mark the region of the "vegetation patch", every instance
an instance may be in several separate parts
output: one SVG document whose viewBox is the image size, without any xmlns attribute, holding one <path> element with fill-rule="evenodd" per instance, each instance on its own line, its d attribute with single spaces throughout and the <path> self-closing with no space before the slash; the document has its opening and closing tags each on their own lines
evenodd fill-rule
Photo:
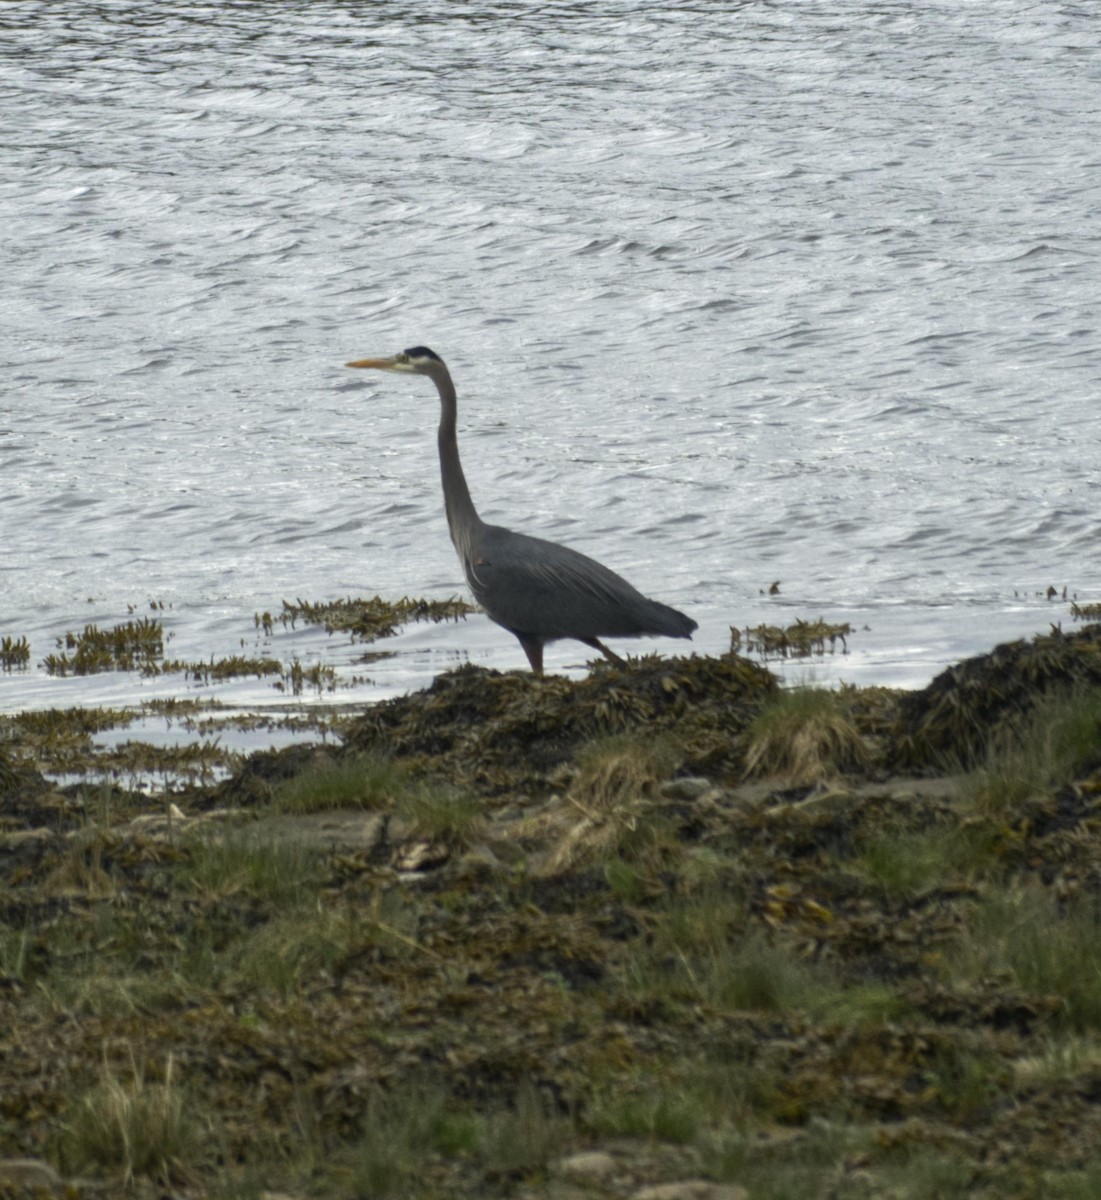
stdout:
<svg viewBox="0 0 1101 1200">
<path fill-rule="evenodd" d="M 767 702 L 752 720 L 746 732 L 745 768 L 748 775 L 762 774 L 782 776 L 793 786 L 817 783 L 833 775 L 861 768 L 871 757 L 857 725 L 846 711 L 844 699 L 840 694 L 820 689 L 798 688 L 778 694 Z"/>
<path fill-rule="evenodd" d="M 98 1168 L 119 1179 L 123 1185 L 132 1184 L 137 1176 L 146 1176 L 166 1184 L 188 1178 L 187 1161 L 197 1144 L 201 1129 L 175 1077 L 175 1062 L 169 1055 L 160 1081 L 148 1082 L 143 1071 L 131 1060 L 128 1076 L 118 1074 L 104 1061 L 101 1080 L 77 1099 L 65 1130 L 61 1153 L 68 1169 Z"/>
<path fill-rule="evenodd" d="M 535 837 L 548 848 L 537 868 L 541 874 L 556 875 L 591 864 L 606 864 L 612 869 L 628 870 L 636 879 L 639 871 L 650 873 L 659 870 L 665 857 L 678 854 L 680 849 L 674 832 L 663 815 L 658 786 L 673 774 L 680 757 L 670 737 L 645 739 L 637 735 L 619 735 L 594 741 L 579 751 L 562 800 L 517 826 L 514 836 L 525 838 Z"/>
<path fill-rule="evenodd" d="M 366 753 L 339 758 L 322 756 L 308 769 L 293 774 L 276 786 L 273 799 L 277 811 L 300 814 L 343 809 L 360 809 L 373 810 L 393 807 L 395 801 L 410 790 L 411 785 L 407 771 L 385 755 Z"/>
</svg>

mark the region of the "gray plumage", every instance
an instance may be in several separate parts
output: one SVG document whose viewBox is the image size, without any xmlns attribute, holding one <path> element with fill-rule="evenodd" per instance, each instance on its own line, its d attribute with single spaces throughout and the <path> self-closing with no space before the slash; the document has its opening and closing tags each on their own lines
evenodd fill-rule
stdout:
<svg viewBox="0 0 1101 1200">
<path fill-rule="evenodd" d="M 456 429 L 457 401 L 453 383 L 443 359 L 422 345 L 388 358 L 356 360 L 347 366 L 427 375 L 435 381 L 441 403 L 438 443 L 445 506 L 450 533 L 471 590 L 489 617 L 518 638 L 536 675 L 542 673 L 543 645 L 564 637 L 579 640 L 618 664 L 623 661 L 603 644 L 598 638 L 650 635 L 690 638 L 698 623 L 679 611 L 646 597 L 616 573 L 592 559 L 565 546 L 482 522 L 473 505 L 459 458 Z"/>
</svg>

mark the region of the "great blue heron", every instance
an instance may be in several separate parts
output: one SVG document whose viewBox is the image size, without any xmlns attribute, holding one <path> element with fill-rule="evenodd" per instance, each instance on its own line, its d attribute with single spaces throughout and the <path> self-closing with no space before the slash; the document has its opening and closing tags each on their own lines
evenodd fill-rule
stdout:
<svg viewBox="0 0 1101 1200">
<path fill-rule="evenodd" d="M 622 665 L 624 661 L 601 642 L 599 638 L 650 635 L 690 638 L 698 623 L 679 611 L 643 596 L 623 578 L 593 559 L 562 545 L 482 522 L 472 502 L 459 457 L 456 430 L 457 405 L 455 388 L 444 360 L 427 347 L 417 346 L 390 357 L 361 359 L 345 365 L 428 376 L 436 383 L 441 405 L 438 445 L 445 506 L 450 533 L 472 593 L 490 618 L 517 637 L 536 676 L 543 673 L 543 645 L 558 639 L 575 639 L 599 651 L 610 661 Z"/>
</svg>

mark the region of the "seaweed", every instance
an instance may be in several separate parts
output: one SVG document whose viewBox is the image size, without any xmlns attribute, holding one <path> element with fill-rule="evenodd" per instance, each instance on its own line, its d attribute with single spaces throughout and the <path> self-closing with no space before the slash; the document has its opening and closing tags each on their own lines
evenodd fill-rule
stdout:
<svg viewBox="0 0 1101 1200">
<path fill-rule="evenodd" d="M 404 597 L 396 601 L 385 600 L 378 595 L 364 599 L 347 599 L 321 603 L 312 603 L 299 599 L 293 604 L 285 600 L 278 620 L 293 628 L 298 621 L 322 626 L 328 633 L 341 632 L 363 641 L 370 641 L 394 635 L 399 627 L 411 621 L 457 621 L 475 610 L 467 603 L 457 598 L 440 601 Z M 254 617 L 255 624 L 269 634 L 273 630 L 274 620 L 269 612 Z"/>
<path fill-rule="evenodd" d="M 736 735 L 759 705 L 778 688 L 778 681 L 769 671 L 745 658 L 729 655 L 720 657 L 639 658 L 624 669 L 598 662 L 589 676 L 576 682 L 560 677 L 536 678 L 527 674 L 505 674 L 469 665 L 440 676 L 426 692 L 389 700 L 372 709 L 350 727 L 345 738 L 349 750 L 380 749 L 458 783 L 472 784 L 496 794 L 510 789 L 545 793 L 549 778 L 586 740 L 641 729 L 653 735 L 672 730 L 683 749 L 687 768 L 734 775 L 743 757 Z"/>
<path fill-rule="evenodd" d="M 893 734 L 893 760 L 900 768 L 940 769 L 946 762 L 967 766 L 979 763 L 994 739 L 1021 721 L 1043 697 L 1079 686 L 1101 685 L 1101 625 L 1096 624 L 1068 633 L 1054 626 L 1050 633 L 997 646 L 993 651 L 964 660 L 941 673 L 926 688 L 900 696 L 897 721 Z"/>
<path fill-rule="evenodd" d="M 745 630 L 745 653 L 758 654 L 767 661 L 769 657 L 794 658 L 825 654 L 828 641 L 830 654 L 835 653 L 837 641 L 841 643 L 842 653 L 848 653 L 847 637 L 852 633 L 849 623 L 830 623 L 820 618 L 812 621 L 797 620 L 786 627 L 762 624 Z M 731 651 L 740 651 L 743 639 L 741 631 L 731 626 Z"/>
<path fill-rule="evenodd" d="M 0 640 L 0 669 L 8 671 L 25 668 L 29 665 L 30 657 L 30 646 L 26 637 L 13 638 L 8 635 Z"/>
<path fill-rule="evenodd" d="M 43 663 L 49 675 L 81 675 L 104 671 L 142 669 L 147 667 L 163 654 L 163 627 L 158 619 L 144 617 L 102 630 L 94 624 L 87 625 L 81 633 L 68 632 L 55 643 L 62 653 L 47 655 Z"/>
</svg>

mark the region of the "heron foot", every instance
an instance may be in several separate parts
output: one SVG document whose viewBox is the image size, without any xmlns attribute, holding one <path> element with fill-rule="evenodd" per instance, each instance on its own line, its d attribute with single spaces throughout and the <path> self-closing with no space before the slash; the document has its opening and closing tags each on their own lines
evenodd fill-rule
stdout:
<svg viewBox="0 0 1101 1200">
<path fill-rule="evenodd" d="M 594 637 L 592 638 L 584 638 L 578 639 L 584 644 L 592 648 L 600 651 L 608 661 L 618 666 L 623 667 L 627 665 L 625 660 L 607 647 L 598 639 Z"/>
</svg>

